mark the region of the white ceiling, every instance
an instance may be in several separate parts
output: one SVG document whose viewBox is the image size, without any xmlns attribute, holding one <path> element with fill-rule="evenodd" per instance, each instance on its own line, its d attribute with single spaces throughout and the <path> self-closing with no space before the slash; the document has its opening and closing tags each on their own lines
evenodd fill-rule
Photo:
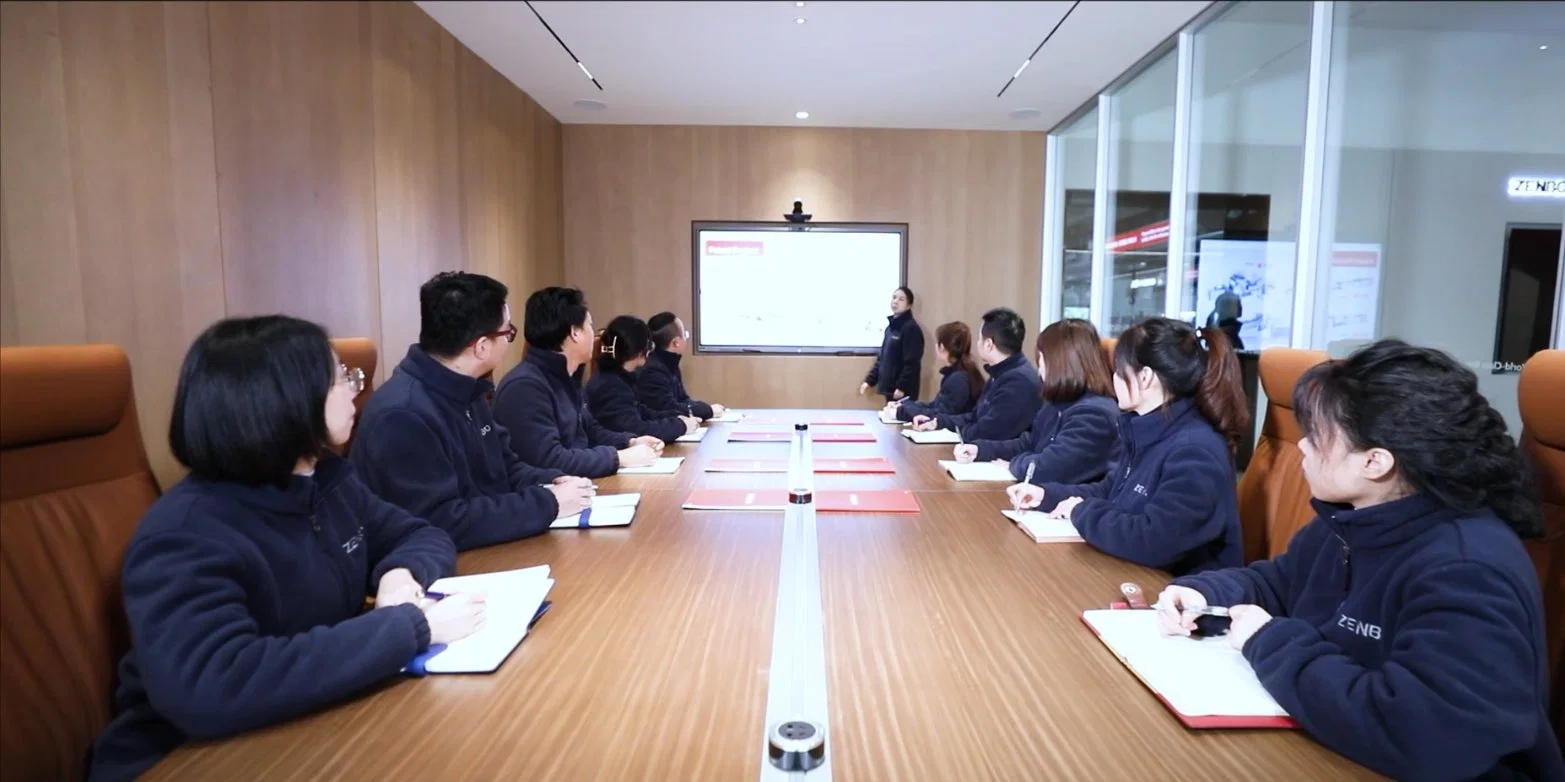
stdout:
<svg viewBox="0 0 1565 782">
<path fill-rule="evenodd" d="M 1135 2 L 1096 0 L 1081 3 L 1002 98 L 995 95 L 1073 4 L 1067 2 L 807 2 L 801 9 L 791 0 L 751 0 L 747 2 L 534 2 L 535 8 L 605 88 L 596 89 L 523 2 L 420 1 L 417 5 L 564 123 L 635 124 L 772 125 L 953 129 L 1048 130 L 1211 3 L 1204 1 Z M 608 108 L 595 111 L 573 105 L 582 98 L 603 101 Z M 1009 112 L 1025 107 L 1040 111 L 1034 119 L 1012 119 Z M 795 119 L 796 111 L 809 111 L 808 120 Z"/>
</svg>

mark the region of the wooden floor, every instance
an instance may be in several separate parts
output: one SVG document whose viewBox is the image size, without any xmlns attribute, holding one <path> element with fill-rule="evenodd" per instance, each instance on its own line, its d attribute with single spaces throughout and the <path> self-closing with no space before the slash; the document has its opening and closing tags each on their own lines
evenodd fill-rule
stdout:
<svg viewBox="0 0 1565 782">
<path fill-rule="evenodd" d="M 754 780 L 759 770 L 781 539 L 781 513 L 682 512 L 680 505 L 692 487 L 779 487 L 785 475 L 704 473 L 703 464 L 713 457 L 786 458 L 787 444 L 725 443 L 726 425 L 716 425 L 702 443 L 669 448 L 688 459 L 675 476 L 631 476 L 600 480 L 600 491 L 644 493 L 631 528 L 564 532 L 462 555 L 458 570 L 468 573 L 550 564 L 556 580 L 551 611 L 496 674 L 401 680 L 325 713 L 224 742 L 184 747 L 155 768 L 147 779 L 536 780 Z M 828 674 L 833 778 L 840 782 L 998 780 L 1319 780 L 1379 778 L 1295 732 L 1187 731 L 1079 622 L 1081 610 L 1104 607 L 1128 579 L 1155 596 L 1167 578 L 1079 545 L 1036 545 L 1001 515 L 1003 484 L 955 484 L 937 466 L 951 446 L 916 446 L 865 412 L 878 443 L 815 444 L 816 457 L 885 455 L 898 467 L 895 475 L 816 475 L 816 488 L 908 488 L 917 491 L 921 514 L 876 516 L 821 513 L 817 517 Z"/>
</svg>

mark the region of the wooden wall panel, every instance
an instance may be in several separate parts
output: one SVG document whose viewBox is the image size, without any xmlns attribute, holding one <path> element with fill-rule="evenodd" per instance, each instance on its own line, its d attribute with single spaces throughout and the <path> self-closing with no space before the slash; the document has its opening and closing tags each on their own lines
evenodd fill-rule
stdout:
<svg viewBox="0 0 1565 782">
<path fill-rule="evenodd" d="M 1036 334 L 1040 272 L 1044 135 L 1037 133 L 740 127 L 568 126 L 563 129 L 566 281 L 586 290 L 598 322 L 628 311 L 644 317 L 668 308 L 689 315 L 693 309 L 690 226 L 692 220 L 777 220 L 797 197 L 822 221 L 908 222 L 910 235 L 908 282 L 919 297 L 914 311 L 926 331 L 925 388 L 933 392 L 936 374 L 932 333 L 941 322 L 960 319 L 974 326 L 987 307 L 1015 307 Z M 687 358 L 687 377 L 694 394 L 739 406 L 816 407 L 873 406 L 875 400 L 856 397 L 857 386 L 870 363 L 868 358 L 694 355 Z"/>
<path fill-rule="evenodd" d="M 158 476 L 166 486 L 181 474 L 166 446 L 167 418 L 180 359 L 196 333 L 224 315 L 282 312 L 323 322 L 336 336 L 371 337 L 380 347 L 383 380 L 418 333 L 417 287 L 436 271 L 472 267 L 493 274 L 524 296 L 535 286 L 562 280 L 560 127 L 537 103 L 485 65 L 412 3 L 3 2 L 0 10 L 0 345 L 106 341 L 124 346 L 132 358 L 144 436 Z"/>
<path fill-rule="evenodd" d="M 372 5 L 376 215 L 378 230 L 381 353 L 378 374 L 384 380 L 419 334 L 418 288 L 439 271 L 459 269 L 464 266 L 456 63 L 460 44 L 412 3 L 379 3 Z"/>
</svg>

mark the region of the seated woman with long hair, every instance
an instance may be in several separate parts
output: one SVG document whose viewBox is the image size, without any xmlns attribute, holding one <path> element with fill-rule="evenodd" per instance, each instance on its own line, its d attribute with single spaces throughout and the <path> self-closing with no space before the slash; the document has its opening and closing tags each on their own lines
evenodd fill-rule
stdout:
<svg viewBox="0 0 1565 782">
<path fill-rule="evenodd" d="M 653 436 L 668 444 L 686 434 L 694 432 L 700 425 L 701 419 L 690 409 L 686 415 L 657 415 L 639 403 L 636 392 L 636 371 L 646 364 L 652 345 L 652 333 L 646 322 L 634 316 L 622 315 L 613 319 L 599 335 L 595 358 L 595 373 L 584 389 L 588 409 L 599 424 L 611 430 L 638 436 Z"/>
<path fill-rule="evenodd" d="M 958 415 L 972 412 L 984 387 L 985 378 L 972 355 L 972 340 L 970 328 L 963 322 L 947 322 L 936 329 L 936 357 L 943 363 L 940 372 L 942 377 L 937 396 L 928 402 L 905 400 L 889 403 L 888 408 L 893 409 L 898 420 L 910 423 L 916 416 Z"/>
<path fill-rule="evenodd" d="M 173 454 L 191 473 L 155 502 L 140 522 L 123 560 L 123 592 L 132 645 L 119 667 L 113 719 L 94 744 L 91 780 L 132 780 L 184 742 L 219 738 L 290 720 L 349 698 L 398 673 L 431 644 L 451 643 L 476 631 L 485 620 L 483 597 L 458 595 L 435 601 L 424 598 L 423 587 L 454 571 L 456 550 L 446 533 L 377 498 L 360 483 L 351 464 L 329 450 L 350 438 L 362 376 L 349 375 L 317 324 L 279 315 L 219 321 L 198 337 L 183 360 L 168 435 Z"/>
<path fill-rule="evenodd" d="M 1502 417 L 1479 392 L 1477 375 L 1447 354 L 1389 339 L 1309 369 L 1295 386 L 1292 402 L 1301 430 L 1302 466 L 1318 516 L 1295 535 L 1278 558 L 1178 579 L 1159 596 L 1159 621 L 1165 633 L 1189 636 L 1196 628 L 1194 612 L 1211 605 L 1229 608 L 1228 643 L 1242 653 L 1265 688 L 1299 725 L 1326 746 L 1391 778 L 1415 780 L 1565 780 L 1565 763 L 1547 715 L 1549 664 L 1539 577 L 1520 539 L 1542 535 L 1544 519 L 1526 467 Z"/>
<path fill-rule="evenodd" d="M 1119 409 L 1114 394 L 1111 373 L 1097 330 L 1089 321 L 1074 318 L 1058 321 L 1041 331 L 1036 342 L 1038 372 L 1042 382 L 1043 404 L 1027 432 L 1011 440 L 980 440 L 955 446 L 954 455 L 958 462 L 1006 461 L 1014 478 L 1042 483 L 1078 483 L 1097 480 L 1106 473 L 1118 438 Z"/>
</svg>

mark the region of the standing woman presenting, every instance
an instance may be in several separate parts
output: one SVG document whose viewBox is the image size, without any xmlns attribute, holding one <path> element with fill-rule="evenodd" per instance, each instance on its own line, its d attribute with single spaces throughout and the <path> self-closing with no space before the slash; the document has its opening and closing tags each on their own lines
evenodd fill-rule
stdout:
<svg viewBox="0 0 1565 782">
<path fill-rule="evenodd" d="M 890 402 L 917 398 L 920 390 L 922 357 L 924 350 L 924 338 L 921 328 L 913 318 L 911 310 L 915 297 L 910 288 L 904 286 L 896 289 L 891 297 L 891 311 L 878 357 L 860 387 L 859 394 L 864 394 L 873 388 Z"/>
</svg>

